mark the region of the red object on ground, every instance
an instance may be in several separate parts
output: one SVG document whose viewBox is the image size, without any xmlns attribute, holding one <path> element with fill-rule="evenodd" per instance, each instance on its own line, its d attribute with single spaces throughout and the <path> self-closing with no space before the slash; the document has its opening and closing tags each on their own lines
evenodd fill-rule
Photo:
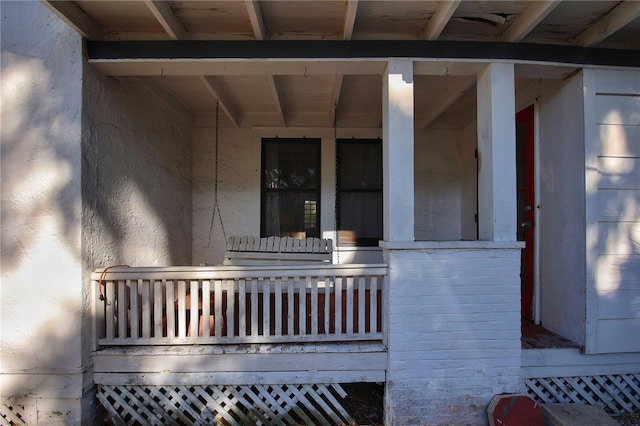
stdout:
<svg viewBox="0 0 640 426">
<path fill-rule="evenodd" d="M 495 395 L 487 409 L 490 426 L 544 426 L 543 416 L 539 404 L 531 398 L 525 395 L 517 394 L 511 394 L 507 395 Z"/>
</svg>

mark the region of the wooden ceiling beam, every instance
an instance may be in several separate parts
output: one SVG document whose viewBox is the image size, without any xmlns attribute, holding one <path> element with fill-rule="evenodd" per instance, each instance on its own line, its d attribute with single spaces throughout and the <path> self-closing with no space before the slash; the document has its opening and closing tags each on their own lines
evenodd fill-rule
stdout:
<svg viewBox="0 0 640 426">
<path fill-rule="evenodd" d="M 259 1 L 255 0 L 245 0 L 245 4 L 254 35 L 257 40 L 264 40 L 268 37 Z M 270 89 L 276 110 L 278 114 L 279 120 L 283 127 L 286 125 L 283 109 L 275 79 L 273 75 L 266 75 L 267 83 Z"/>
<path fill-rule="evenodd" d="M 559 0 L 546 0 L 544 1 L 532 1 L 524 11 L 518 15 L 508 28 L 503 33 L 500 37 L 501 41 L 512 42 L 516 42 L 520 41 L 524 38 L 550 13 L 562 2 Z"/>
<path fill-rule="evenodd" d="M 284 112 L 280 98 L 279 93 L 274 76 L 267 76 L 267 82 L 270 88 L 276 110 L 278 114 L 279 119 L 280 123 L 283 127 L 286 126 L 286 122 Z"/>
<path fill-rule="evenodd" d="M 329 126 L 334 126 L 336 119 L 337 105 L 338 105 L 344 77 L 343 74 L 337 74 L 334 76 L 331 99 L 331 103 L 329 106 L 329 112 L 327 124 Z M 358 0 L 348 0 L 346 6 L 344 21 L 342 38 L 349 41 L 352 37 L 357 13 L 358 4 Z"/>
<path fill-rule="evenodd" d="M 640 1 L 624 1 L 617 6 L 595 23 L 584 31 L 572 41 L 576 44 L 585 47 L 592 46 L 602 41 L 632 21 L 640 16 Z"/>
<path fill-rule="evenodd" d="M 148 8 L 172 40 L 183 40 L 188 38 L 188 34 L 181 22 L 180 22 L 167 2 L 154 0 L 144 0 L 144 1 Z"/>
<path fill-rule="evenodd" d="M 239 127 L 239 113 L 231 100 L 227 95 L 219 79 L 211 76 L 200 76 L 201 80 L 206 88 L 218 101 L 220 107 L 231 121 L 235 127 Z"/>
<path fill-rule="evenodd" d="M 437 8 L 425 28 L 421 31 L 420 38 L 424 40 L 437 40 L 453 15 L 461 2 L 460 0 L 443 0 L 438 2 Z"/>
<path fill-rule="evenodd" d="M 429 103 L 429 107 L 425 113 L 420 117 L 419 128 L 425 128 L 445 112 L 476 83 L 476 77 L 468 77 L 466 78 L 459 78 L 446 89 L 439 94 Z"/>
<path fill-rule="evenodd" d="M 255 38 L 258 40 L 265 40 L 267 37 L 264 21 L 261 10 L 261 6 L 257 0 L 245 0 L 245 4 L 247 11 L 248 16 L 253 30 Z"/>
<path fill-rule="evenodd" d="M 66 1 L 58 1 L 40 0 L 44 5 L 79 34 L 83 37 L 90 40 L 102 40 L 104 37 L 104 33 L 101 27 L 74 2 Z"/>
<path fill-rule="evenodd" d="M 350 40 L 352 37 L 357 13 L 358 5 L 358 0 L 348 0 L 346 6 L 345 16 L 344 21 L 342 38 L 345 40 Z"/>
</svg>

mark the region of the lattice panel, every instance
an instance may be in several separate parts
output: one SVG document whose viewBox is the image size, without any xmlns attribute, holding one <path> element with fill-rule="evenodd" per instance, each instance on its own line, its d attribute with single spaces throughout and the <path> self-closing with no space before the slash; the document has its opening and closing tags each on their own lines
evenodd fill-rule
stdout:
<svg viewBox="0 0 640 426">
<path fill-rule="evenodd" d="M 341 405 L 340 400 L 346 396 L 346 392 L 337 384 L 316 384 L 310 385 L 294 384 L 292 385 L 228 385 L 206 386 L 99 386 L 98 398 L 107 410 L 116 424 L 137 425 L 287 425 L 324 425 L 353 424 L 353 419 Z"/>
<path fill-rule="evenodd" d="M 8 426 L 17 426 L 26 425 L 27 423 L 25 419 L 24 406 L 20 405 L 10 399 L 8 400 L 3 400 L 0 404 L 0 424 Z"/>
<path fill-rule="evenodd" d="M 640 409 L 640 374 L 623 374 L 617 375 L 535 378 L 525 379 L 525 385 L 530 396 L 538 401 L 545 403 L 579 403 L 599 406 L 607 409 L 614 413 L 631 412 L 635 409 Z"/>
</svg>

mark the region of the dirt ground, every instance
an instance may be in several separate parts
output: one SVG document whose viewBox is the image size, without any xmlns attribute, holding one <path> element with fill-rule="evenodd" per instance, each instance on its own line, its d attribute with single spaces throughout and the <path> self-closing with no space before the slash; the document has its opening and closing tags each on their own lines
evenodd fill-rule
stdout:
<svg viewBox="0 0 640 426">
<path fill-rule="evenodd" d="M 613 415 L 611 416 L 619 422 L 623 426 L 640 426 L 640 409 L 636 409 L 634 413 L 626 414 Z"/>
</svg>

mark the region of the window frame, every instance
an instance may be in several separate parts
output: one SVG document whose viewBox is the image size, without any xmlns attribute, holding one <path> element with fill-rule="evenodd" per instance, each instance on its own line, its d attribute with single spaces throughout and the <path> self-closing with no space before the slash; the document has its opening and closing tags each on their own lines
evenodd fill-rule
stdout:
<svg viewBox="0 0 640 426">
<path fill-rule="evenodd" d="M 314 192 L 316 197 L 316 223 L 317 235 L 307 235 L 307 237 L 319 237 L 322 233 L 320 226 L 321 208 L 321 168 L 322 164 L 321 157 L 321 138 L 275 138 L 261 138 L 260 191 L 260 233 L 261 237 L 268 237 L 273 235 L 266 235 L 266 198 L 269 193 L 303 193 Z M 269 144 L 313 144 L 315 145 L 316 185 L 314 189 L 289 188 L 285 189 L 277 188 L 266 188 L 265 168 L 266 166 L 266 146 Z M 302 222 L 306 224 L 306 217 Z M 303 215 L 306 215 L 306 206 Z M 282 229 L 279 235 L 282 236 Z"/>
<path fill-rule="evenodd" d="M 341 187 L 341 160 L 341 145 L 346 144 L 359 144 L 363 145 L 370 144 L 376 144 L 380 146 L 380 161 L 382 165 L 382 138 L 338 138 L 336 141 L 336 174 L 335 197 L 335 207 L 336 223 L 338 231 L 337 245 L 347 247 L 351 246 L 360 247 L 377 247 L 379 243 L 384 237 L 384 223 L 381 215 L 380 233 L 379 237 L 356 237 L 354 241 L 346 241 L 340 230 L 341 228 L 341 194 L 346 193 L 379 193 L 382 198 L 384 196 L 383 189 L 383 184 L 384 175 L 382 170 L 380 170 L 381 178 L 380 183 L 380 187 L 375 189 L 367 188 L 354 188 L 343 190 Z M 381 204 L 380 209 L 384 208 Z"/>
</svg>

